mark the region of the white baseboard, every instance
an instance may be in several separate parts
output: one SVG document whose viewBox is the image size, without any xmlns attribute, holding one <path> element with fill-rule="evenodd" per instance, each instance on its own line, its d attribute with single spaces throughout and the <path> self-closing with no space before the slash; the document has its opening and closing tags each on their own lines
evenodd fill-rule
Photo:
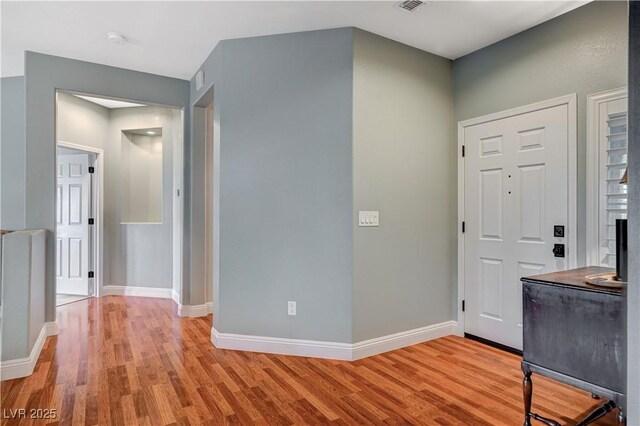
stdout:
<svg viewBox="0 0 640 426">
<path fill-rule="evenodd" d="M 294 339 L 265 337 L 233 334 L 227 333 L 220 333 L 214 328 L 212 328 L 211 338 L 212 342 L 216 348 L 279 354 L 343 360 L 351 360 L 352 353 L 351 344 L 320 341 L 314 341 Z"/>
<path fill-rule="evenodd" d="M 180 294 L 174 289 L 172 289 L 172 299 L 176 304 L 180 305 L 181 299 Z"/>
<path fill-rule="evenodd" d="M 59 334 L 59 328 L 57 322 L 53 321 L 55 322 L 47 322 L 43 325 L 46 329 L 46 335 L 47 337 L 57 335 Z"/>
<path fill-rule="evenodd" d="M 183 317 L 200 317 L 205 316 L 212 313 L 212 303 L 211 302 L 201 305 L 182 305 L 178 303 L 178 316 Z"/>
<path fill-rule="evenodd" d="M 56 322 L 48 322 L 43 325 L 29 356 L 25 358 L 4 361 L 0 362 L 0 381 L 15 379 L 28 376 L 32 374 L 36 364 L 45 341 L 47 337 L 58 334 L 58 326 Z"/>
<path fill-rule="evenodd" d="M 355 360 L 416 344 L 432 340 L 457 333 L 457 321 L 447 321 L 440 323 L 380 337 L 360 342 L 353 345 L 353 359 Z"/>
<path fill-rule="evenodd" d="M 134 286 L 107 285 L 102 287 L 101 296 L 115 295 L 147 297 L 172 299 L 173 291 L 171 288 L 142 287 Z"/>
<path fill-rule="evenodd" d="M 457 329 L 457 321 L 447 321 L 445 322 L 393 334 L 352 344 L 321 341 L 314 341 L 295 339 L 279 338 L 221 333 L 213 327 L 211 333 L 211 341 L 217 348 L 300 356 L 345 360 L 355 360 L 450 335 L 455 334 Z"/>
</svg>

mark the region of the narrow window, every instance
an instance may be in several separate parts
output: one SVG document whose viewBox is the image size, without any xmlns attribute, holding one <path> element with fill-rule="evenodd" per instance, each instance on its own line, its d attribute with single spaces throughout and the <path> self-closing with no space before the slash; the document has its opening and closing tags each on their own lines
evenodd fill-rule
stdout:
<svg viewBox="0 0 640 426">
<path fill-rule="evenodd" d="M 600 266 L 615 267 L 616 260 L 615 219 L 625 219 L 627 215 L 627 185 L 620 182 L 627 168 L 627 97 L 626 88 L 613 91 L 599 94 L 588 97 L 588 157 L 587 178 L 588 182 L 587 195 L 587 251 L 589 264 Z"/>
</svg>

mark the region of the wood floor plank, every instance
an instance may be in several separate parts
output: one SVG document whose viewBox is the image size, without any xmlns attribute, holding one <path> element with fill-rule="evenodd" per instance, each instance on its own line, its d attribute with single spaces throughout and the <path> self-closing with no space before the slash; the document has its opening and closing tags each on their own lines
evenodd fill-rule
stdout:
<svg viewBox="0 0 640 426">
<path fill-rule="evenodd" d="M 1 400 L 3 412 L 20 408 L 57 409 L 56 419 L 1 419 L 1 425 L 221 425 L 225 424 L 244 425 L 408 425 L 522 425 L 522 405 L 520 357 L 460 337 L 450 336 L 353 362 L 220 350 L 210 343 L 211 317 L 179 318 L 171 300 L 116 296 L 89 299 L 62 306 L 58 310 L 59 335 L 47 338 L 34 372 L 31 377 L 1 382 Z M 572 425 L 598 404 L 589 394 L 534 374 L 534 411 Z M 617 425 L 613 411 L 593 425 L 598 426 Z"/>
</svg>

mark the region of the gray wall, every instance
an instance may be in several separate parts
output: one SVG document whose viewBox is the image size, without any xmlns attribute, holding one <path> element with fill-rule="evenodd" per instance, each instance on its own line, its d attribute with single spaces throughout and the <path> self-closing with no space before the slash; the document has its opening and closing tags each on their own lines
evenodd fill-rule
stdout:
<svg viewBox="0 0 640 426">
<path fill-rule="evenodd" d="M 634 118 L 629 121 L 629 183 L 628 187 L 629 199 L 629 283 L 627 295 L 627 360 L 627 408 L 628 420 L 627 424 L 631 425 L 640 424 L 640 358 L 640 190 L 640 44 L 640 2 L 630 2 L 629 35 L 629 117 Z"/>
<path fill-rule="evenodd" d="M 42 228 L 48 230 L 46 320 L 51 321 L 55 319 L 55 279 L 53 234 L 55 223 L 54 208 L 55 120 L 55 95 L 56 89 L 94 94 L 137 101 L 144 103 L 172 106 L 185 109 L 185 122 L 189 122 L 189 82 L 171 78 L 31 52 L 26 52 L 25 59 L 26 98 L 26 115 L 29 119 L 29 123 L 26 127 L 26 228 Z M 188 269 L 184 268 L 185 282 L 188 287 Z M 188 127 L 185 127 L 184 140 L 189 141 Z M 185 262 L 189 261 L 187 256 Z"/>
<path fill-rule="evenodd" d="M 205 165 L 206 153 L 205 144 L 206 112 L 204 108 L 195 107 L 192 111 L 192 118 L 193 122 L 192 135 L 193 139 L 200 142 L 192 145 L 192 154 L 193 152 L 191 175 L 191 208 L 189 213 L 194 225 L 194 231 L 192 237 L 191 268 L 191 278 L 190 305 L 200 305 L 205 303 L 205 293 L 204 288 L 207 284 L 205 275 L 206 267 L 205 246 L 206 238 L 204 234 L 205 226 L 205 182 L 206 174 Z M 219 297 L 214 297 L 214 303 L 217 308 Z M 213 309 L 214 315 L 217 316 L 218 309 Z"/>
<path fill-rule="evenodd" d="M 578 262 L 582 267 L 586 260 L 586 97 L 591 94 L 627 85 L 627 3 L 620 1 L 596 1 L 497 43 L 454 61 L 454 118 L 455 122 L 576 92 L 578 96 Z M 451 156 L 457 165 L 457 149 L 451 149 Z M 455 241 L 458 228 L 451 227 L 451 238 Z M 457 206 L 457 192 L 452 190 L 452 203 Z M 457 173 L 457 168 L 453 167 L 453 177 Z M 455 251 L 451 254 L 455 260 L 457 256 Z M 452 144 L 457 145 L 457 140 L 451 140 Z"/>
<path fill-rule="evenodd" d="M 453 140 L 452 61 L 357 29 L 354 44 L 353 159 L 354 260 L 353 273 L 353 342 L 359 341 L 451 320 L 451 229 L 455 221 L 450 199 L 456 183 L 452 179 L 451 149 Z M 380 210 L 380 227 L 358 227 L 356 218 L 358 210 Z"/>
<path fill-rule="evenodd" d="M 172 288 L 172 220 L 173 126 L 181 124 L 174 123 L 172 109 L 157 106 L 109 109 L 66 93 L 59 92 L 57 118 L 58 140 L 96 148 L 104 149 L 104 239 L 103 243 L 104 277 L 103 285 L 117 285 L 168 288 Z M 122 169 L 121 146 L 122 130 L 157 128 L 163 128 L 163 155 L 162 224 L 121 224 L 121 179 L 124 173 Z"/>
<path fill-rule="evenodd" d="M 105 242 L 108 249 L 108 262 L 104 260 L 110 275 L 105 278 L 105 284 L 148 287 L 172 288 L 172 235 L 173 213 L 172 209 L 173 191 L 173 127 L 182 123 L 174 123 L 172 109 L 159 107 L 114 108 L 110 112 L 109 145 L 106 151 L 105 170 L 107 174 L 105 178 Z M 121 144 L 123 130 L 151 128 L 162 127 L 162 223 L 130 224 L 122 224 L 122 207 L 123 197 L 121 179 L 124 173 L 122 169 Z"/>
<path fill-rule="evenodd" d="M 32 230 L 28 231 L 19 231 L 7 234 L 2 237 L 2 287 L 3 313 L 1 338 L 2 336 L 2 361 L 25 358 L 29 356 L 43 327 L 45 320 L 44 312 L 45 300 L 45 243 L 46 235 L 44 230 Z"/>
<path fill-rule="evenodd" d="M 95 148 L 104 149 L 108 146 L 108 142 L 110 119 L 110 110 L 102 106 L 85 100 L 64 92 L 59 92 L 57 99 L 57 118 L 56 122 L 58 142 L 67 142 Z"/>
<path fill-rule="evenodd" d="M 1 121 L 0 150 L 0 192 L 1 196 L 0 203 L 0 229 L 18 230 L 25 228 L 25 155 L 24 134 L 25 122 L 24 77 L 8 77 L 0 79 L 1 112 L 0 117 Z"/>
<path fill-rule="evenodd" d="M 351 153 L 353 64 L 352 57 L 352 29 L 331 30 L 223 41 L 216 48 L 207 64 L 205 88 L 192 98 L 194 104 L 210 84 L 215 82 L 215 115 L 220 124 L 221 198 L 220 274 L 219 305 L 215 326 L 220 332 L 341 342 L 351 342 L 352 225 L 352 176 Z M 287 316 L 288 300 L 297 301 L 297 316 Z M 194 222 L 193 229 L 203 228 Z"/>
</svg>

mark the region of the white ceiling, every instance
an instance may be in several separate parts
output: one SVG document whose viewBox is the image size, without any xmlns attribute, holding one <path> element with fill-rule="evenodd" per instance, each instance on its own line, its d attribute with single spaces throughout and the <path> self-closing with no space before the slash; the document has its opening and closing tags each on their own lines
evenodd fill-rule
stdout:
<svg viewBox="0 0 640 426">
<path fill-rule="evenodd" d="M 81 98 L 88 101 L 105 107 L 111 109 L 134 107 L 146 106 L 143 104 L 141 104 L 124 101 L 117 100 L 113 99 L 89 96 L 81 95 L 75 95 L 76 97 Z"/>
<path fill-rule="evenodd" d="M 13 2 L 1 1 L 1 24 L 2 76 L 23 75 L 23 51 L 28 50 L 185 79 L 190 79 L 218 42 L 224 39 L 350 26 L 354 26 L 448 58 L 454 59 L 529 28 L 582 5 L 587 1 L 431 1 L 410 14 L 397 8 L 399 1 L 343 1 L 323 2 L 311 1 L 283 2 L 261 1 L 256 2 L 166 1 L 138 2 Z M 120 32 L 128 39 L 127 43 L 119 45 L 107 41 L 106 34 L 110 31 Z"/>
</svg>

